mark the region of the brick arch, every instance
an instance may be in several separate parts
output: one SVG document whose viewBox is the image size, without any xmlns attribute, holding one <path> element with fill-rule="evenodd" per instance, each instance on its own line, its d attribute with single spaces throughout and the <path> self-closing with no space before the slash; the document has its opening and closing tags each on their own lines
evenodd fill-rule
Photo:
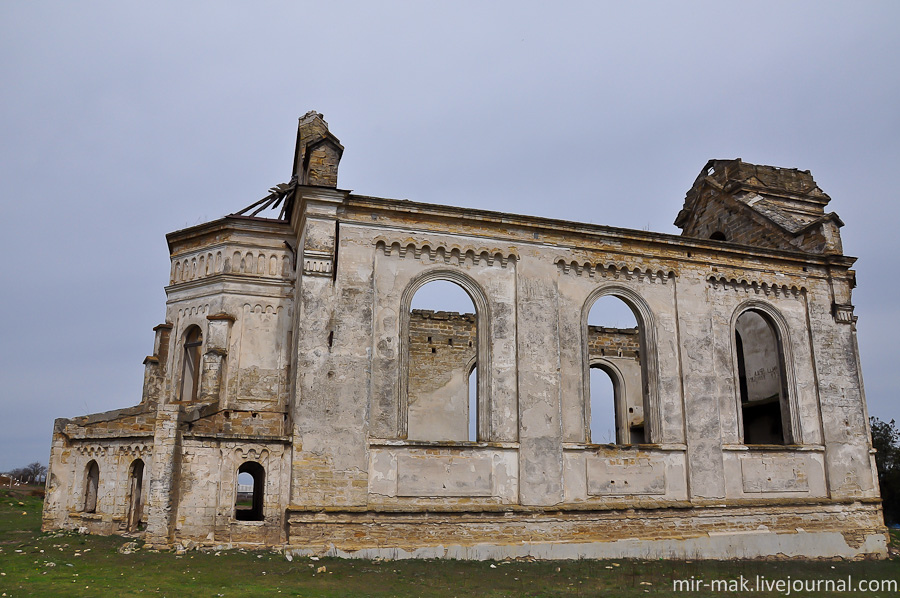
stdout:
<svg viewBox="0 0 900 598">
<path fill-rule="evenodd" d="M 410 312 L 412 300 L 417 291 L 427 283 L 441 280 L 455 283 L 463 288 L 474 304 L 476 312 L 478 384 L 478 439 L 488 440 L 492 438 L 490 411 L 489 407 L 491 403 L 490 390 L 491 346 L 489 334 L 490 328 L 490 310 L 486 295 L 482 287 L 474 278 L 458 270 L 441 267 L 437 267 L 420 273 L 413 277 L 403 291 L 400 303 L 400 370 L 398 412 L 398 437 L 407 438 L 408 416 L 409 340 Z"/>
</svg>

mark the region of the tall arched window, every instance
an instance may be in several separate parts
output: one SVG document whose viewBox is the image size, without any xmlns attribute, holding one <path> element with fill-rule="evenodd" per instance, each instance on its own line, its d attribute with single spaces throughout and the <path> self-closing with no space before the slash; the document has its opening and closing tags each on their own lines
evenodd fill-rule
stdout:
<svg viewBox="0 0 900 598">
<path fill-rule="evenodd" d="M 620 379 L 611 369 L 609 362 L 597 362 L 590 365 L 590 430 L 589 442 L 596 444 L 625 444 L 628 438 L 621 424 L 622 414 L 622 390 L 619 385 Z"/>
<path fill-rule="evenodd" d="M 95 513 L 97 508 L 99 484 L 99 466 L 95 460 L 91 460 L 86 467 L 85 472 L 84 501 L 84 506 L 83 511 L 87 513 Z"/>
<path fill-rule="evenodd" d="M 445 280 L 434 280 L 423 285 L 417 289 L 410 303 L 406 341 L 407 361 L 406 391 L 407 395 L 407 438 L 414 440 L 476 441 L 480 439 L 480 374 L 478 348 L 479 324 L 476 307 L 468 292 L 456 283 Z"/>
<path fill-rule="evenodd" d="M 585 437 L 587 442 L 597 444 L 639 444 L 649 442 L 649 425 L 645 418 L 648 400 L 646 391 L 644 345 L 644 332 L 634 308 L 615 292 L 598 292 L 589 309 L 585 329 Z"/>
<path fill-rule="evenodd" d="M 200 362 L 202 342 L 202 332 L 198 326 L 191 326 L 184 332 L 183 351 L 183 358 L 181 387 L 179 396 L 179 400 L 184 401 L 192 401 L 196 400 L 198 392 L 200 376 Z"/>
<path fill-rule="evenodd" d="M 468 440 L 473 441 L 478 441 L 478 383 L 477 360 L 474 359 L 469 369 L 468 384 Z"/>
<path fill-rule="evenodd" d="M 792 442 L 790 404 L 785 384 L 784 350 L 778 329 L 768 314 L 756 309 L 748 309 L 739 315 L 734 324 L 734 343 L 736 359 L 739 405 L 742 439 L 745 444 L 787 444 Z"/>
<path fill-rule="evenodd" d="M 130 467 L 129 484 L 128 509 L 126 523 L 128 531 L 133 531 L 139 528 L 142 516 L 142 499 L 143 485 L 144 463 L 141 459 L 136 459 Z"/>
<path fill-rule="evenodd" d="M 235 519 L 243 521 L 262 521 L 264 517 L 263 505 L 264 501 L 265 479 L 265 471 L 262 465 L 256 462 L 245 462 L 238 469 L 236 494 L 235 495 Z"/>
</svg>

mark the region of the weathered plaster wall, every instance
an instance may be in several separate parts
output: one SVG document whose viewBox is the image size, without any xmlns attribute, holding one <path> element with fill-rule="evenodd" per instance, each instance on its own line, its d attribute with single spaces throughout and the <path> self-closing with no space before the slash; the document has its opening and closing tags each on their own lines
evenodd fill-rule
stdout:
<svg viewBox="0 0 900 598">
<path fill-rule="evenodd" d="M 841 255 L 838 216 L 823 213 L 828 200 L 806 173 L 725 161 L 700 174 L 677 221 L 685 237 L 358 196 L 335 188 L 342 147 L 316 112 L 301 118 L 293 180 L 278 187 L 287 214 L 284 221 L 234 216 L 168 235 L 172 264 L 165 323 L 156 327 L 139 406 L 56 423 L 43 525 L 111 533 L 127 526 L 129 470 L 137 456 L 145 461 L 146 539 L 157 547 L 190 540 L 207 545 L 287 546 L 293 551 L 362 556 L 450 556 L 488 559 L 526 555 L 565 558 L 608 556 L 718 558 L 767 555 L 853 557 L 886 552 L 855 334 L 852 259 Z M 756 335 L 737 320 L 746 312 L 763 314 L 779 341 L 746 360 L 754 376 L 761 363 L 771 385 L 754 389 L 755 397 L 778 388 L 784 431 L 772 444 L 748 442 L 743 424 L 735 331 Z M 619 445 L 591 443 L 590 366 L 601 365 L 619 373 L 618 428 L 642 427 L 642 434 L 620 434 Z M 474 302 L 473 316 L 411 314 L 411 299 L 420 287 L 437 279 L 460 285 Z M 264 476 L 261 521 L 238 521 L 234 508 L 238 472 L 243 464 Z M 587 318 L 597 298 L 613 296 L 630 306 L 638 325 L 634 331 L 590 327 Z M 203 334 L 197 395 L 180 400 L 186 333 L 194 325 Z M 97 512 L 84 513 L 84 488 L 91 459 L 99 468 Z M 477 416 L 469 411 L 468 372 L 477 364 Z M 725 242 L 705 238 L 722 232 Z"/>
<path fill-rule="evenodd" d="M 124 438 L 109 438 L 98 441 L 74 441 L 63 447 L 62 442 L 55 442 L 52 455 L 54 466 L 47 482 L 47 495 L 43 523 L 44 527 L 85 528 L 92 533 L 109 534 L 126 532 L 131 485 L 130 478 L 135 461 L 144 461 L 144 469 L 141 502 L 145 506 L 148 498 L 148 473 L 152 464 L 152 445 L 145 439 Z M 95 512 L 85 512 L 86 485 L 88 481 L 86 473 L 90 462 L 96 462 L 99 471 Z M 146 522 L 146 505 L 143 520 Z"/>
<path fill-rule="evenodd" d="M 184 438 L 181 465 L 178 509 L 175 526 L 175 538 L 209 544 L 243 544 L 276 545 L 284 541 L 284 508 L 288 504 L 290 480 L 288 443 L 262 443 L 257 441 L 221 440 L 214 438 L 194 435 Z M 262 521 L 239 521 L 235 519 L 235 501 L 237 494 L 237 479 L 239 466 L 249 462 L 259 463 L 265 472 Z"/>
</svg>

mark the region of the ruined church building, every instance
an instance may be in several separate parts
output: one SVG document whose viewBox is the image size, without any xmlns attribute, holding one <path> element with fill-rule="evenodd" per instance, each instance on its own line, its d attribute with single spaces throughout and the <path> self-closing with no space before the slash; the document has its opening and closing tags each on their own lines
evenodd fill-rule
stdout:
<svg viewBox="0 0 900 598">
<path fill-rule="evenodd" d="M 43 528 L 85 528 L 94 534 L 133 533 L 155 546 L 278 547 L 295 553 L 366 557 L 537 558 L 884 557 L 887 547 L 858 355 L 852 300 L 855 258 L 843 256 L 837 216 L 809 172 L 716 159 L 703 166 L 675 221 L 681 236 L 359 195 L 337 188 L 338 165 L 344 149 L 320 115 L 312 111 L 300 119 L 291 181 L 243 211 L 167 235 L 171 264 L 164 324 L 157 325 L 138 406 L 55 422 Z M 471 301 L 471 314 L 413 308 L 414 295 L 434 281 L 457 285 Z M 592 307 L 606 301 L 628 306 L 634 322 L 589 324 Z M 598 378 L 612 390 L 600 401 Z"/>
</svg>

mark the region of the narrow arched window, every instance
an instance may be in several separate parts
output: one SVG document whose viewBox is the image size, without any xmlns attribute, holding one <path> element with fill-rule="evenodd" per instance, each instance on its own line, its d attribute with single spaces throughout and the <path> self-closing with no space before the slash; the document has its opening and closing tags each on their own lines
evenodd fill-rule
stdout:
<svg viewBox="0 0 900 598">
<path fill-rule="evenodd" d="M 134 531 L 138 529 L 141 523 L 143 502 L 142 503 L 143 485 L 144 463 L 141 459 L 137 459 L 132 464 L 130 468 L 128 496 L 128 507 L 126 523 L 128 531 Z"/>
<path fill-rule="evenodd" d="M 196 400 L 198 392 L 200 376 L 200 362 L 202 342 L 202 332 L 198 326 L 191 326 L 184 332 L 183 351 L 183 358 L 181 387 L 179 396 L 181 401 L 192 401 Z"/>
<path fill-rule="evenodd" d="M 478 315 L 473 300 L 459 284 L 445 280 L 435 280 L 424 285 L 417 290 L 411 301 L 408 322 L 408 338 L 406 343 L 408 370 L 406 383 L 407 401 L 407 438 L 414 440 L 476 441 L 482 439 L 479 432 L 481 403 L 479 376 L 483 376 L 483 368 L 479 367 L 478 342 Z"/>
<path fill-rule="evenodd" d="M 263 502 L 264 504 L 265 471 L 262 465 L 256 462 L 246 462 L 241 465 L 238 470 L 235 500 L 235 519 L 243 521 L 262 521 L 264 517 Z"/>
<path fill-rule="evenodd" d="M 609 368 L 599 364 L 591 364 L 590 369 L 590 442 L 596 444 L 627 444 L 627 437 L 620 428 L 619 423 L 621 407 L 619 403 L 623 392 L 616 385 L 617 380 L 614 374 L 610 373 Z"/>
<path fill-rule="evenodd" d="M 641 348 L 642 344 L 642 330 L 631 306 L 620 298 L 612 295 L 603 295 L 594 302 L 588 314 L 587 329 L 587 359 L 585 415 L 585 435 L 587 442 L 595 444 L 639 444 L 647 442 L 648 437 L 644 414 L 645 402 Z"/>
<path fill-rule="evenodd" d="M 478 441 L 478 425 L 479 421 L 478 412 L 478 380 L 477 363 L 473 362 L 468 378 L 468 411 L 467 415 L 468 419 L 468 439 L 471 441 Z"/>
<path fill-rule="evenodd" d="M 85 470 L 84 503 L 83 511 L 86 513 L 95 513 L 97 508 L 99 484 L 99 467 L 96 461 L 91 460 L 88 464 Z"/>
<path fill-rule="evenodd" d="M 785 387 L 783 347 L 776 327 L 766 313 L 752 309 L 742 312 L 735 322 L 734 339 L 737 369 L 739 404 L 742 437 L 744 444 L 787 444 L 791 442 L 789 404 Z"/>
</svg>

